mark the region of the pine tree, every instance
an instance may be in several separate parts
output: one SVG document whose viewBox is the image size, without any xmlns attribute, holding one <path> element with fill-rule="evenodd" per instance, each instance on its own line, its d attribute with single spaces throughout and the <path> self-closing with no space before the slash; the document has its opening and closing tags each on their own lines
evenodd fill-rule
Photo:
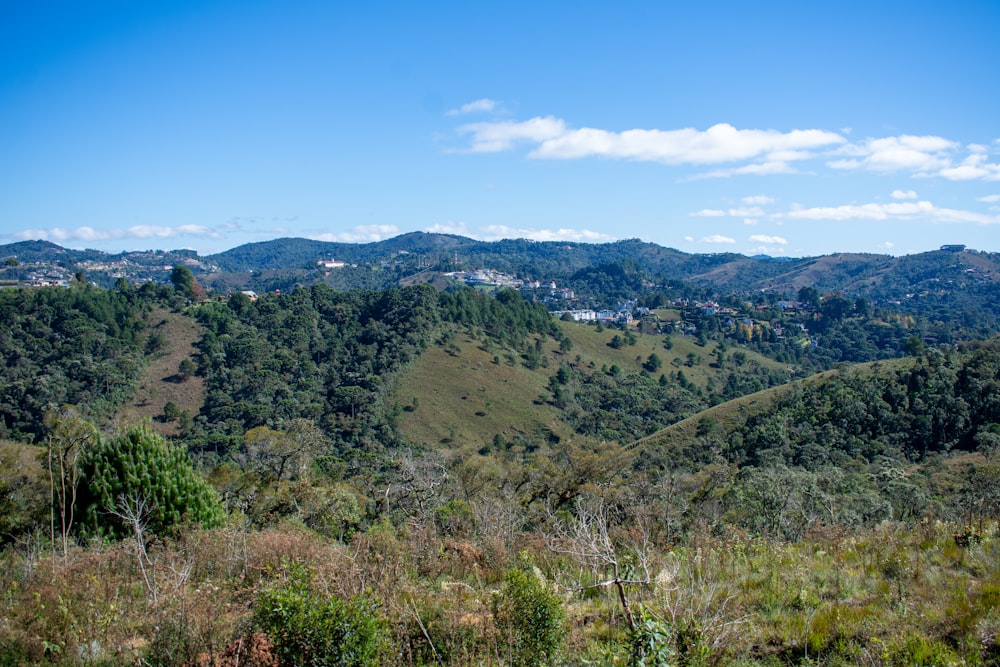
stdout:
<svg viewBox="0 0 1000 667">
<path fill-rule="evenodd" d="M 195 471 L 189 458 L 183 449 L 169 445 L 163 437 L 153 432 L 148 425 L 129 426 L 109 439 L 104 439 L 86 452 L 81 464 L 83 480 L 77 499 L 78 511 L 84 531 L 91 534 L 121 537 L 128 529 L 113 512 L 123 501 L 140 502 L 148 509 L 148 525 L 153 532 L 160 533 L 181 522 L 188 521 L 211 527 L 221 524 L 225 514 L 215 490 Z"/>
</svg>

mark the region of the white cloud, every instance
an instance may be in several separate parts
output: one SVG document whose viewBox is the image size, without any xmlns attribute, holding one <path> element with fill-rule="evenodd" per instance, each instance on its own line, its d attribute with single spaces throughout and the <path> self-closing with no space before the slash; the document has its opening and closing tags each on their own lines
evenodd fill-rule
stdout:
<svg viewBox="0 0 1000 667">
<path fill-rule="evenodd" d="M 517 122 L 509 121 L 473 123 L 458 127 L 459 134 L 472 134 L 472 143 L 469 150 L 475 153 L 500 152 L 512 149 L 516 144 L 524 142 L 540 143 L 563 134 L 566 130 L 564 121 L 551 117 L 537 117 L 527 121 Z"/>
<path fill-rule="evenodd" d="M 444 234 L 448 234 L 471 237 L 471 233 L 467 226 L 464 222 L 456 221 L 450 221 L 443 223 L 437 223 L 423 230 L 429 233 Z"/>
<path fill-rule="evenodd" d="M 778 246 L 780 247 L 759 246 L 750 250 L 751 253 L 756 254 L 761 254 L 773 256 L 774 255 L 780 255 L 785 253 L 785 248 Z"/>
<path fill-rule="evenodd" d="M 737 217 L 762 217 L 766 215 L 765 211 L 759 207 L 755 206 L 743 207 L 731 208 L 726 210 L 716 209 L 703 209 L 689 215 L 695 217 L 722 217 L 726 216 Z"/>
<path fill-rule="evenodd" d="M 494 241 L 504 239 L 527 239 L 537 241 L 568 241 L 594 243 L 614 241 L 615 237 L 603 233 L 585 229 L 562 228 L 556 229 L 516 228 L 503 225 L 489 225 L 478 228 L 471 228 L 464 222 L 450 221 L 433 225 L 424 231 L 432 233 L 454 234 L 485 241 Z"/>
<path fill-rule="evenodd" d="M 764 195 L 757 195 L 753 196 L 748 196 L 741 199 L 742 203 L 749 206 L 760 206 L 770 204 L 775 202 L 774 198 Z"/>
<path fill-rule="evenodd" d="M 448 116 L 462 115 L 472 113 L 491 113 L 498 108 L 498 103 L 494 100 L 486 98 L 482 98 L 463 105 L 457 109 L 453 109 L 447 112 Z"/>
<path fill-rule="evenodd" d="M 396 225 L 363 225 L 341 232 L 330 232 L 309 236 L 312 240 L 346 243 L 366 243 L 379 241 L 396 236 L 400 231 Z"/>
<path fill-rule="evenodd" d="M 752 226 L 758 224 L 758 220 L 751 218 L 746 218 L 742 221 L 744 225 Z"/>
<path fill-rule="evenodd" d="M 845 141 L 840 135 L 819 130 L 796 130 L 786 133 L 770 130 L 740 130 L 723 122 L 701 131 L 690 128 L 668 131 L 635 129 L 619 133 L 589 128 L 568 131 L 544 141 L 531 154 L 536 157 L 566 159 L 594 156 L 678 164 L 714 164 L 752 159 L 778 151 L 798 151 L 830 146 Z"/>
<path fill-rule="evenodd" d="M 890 241 L 885 241 L 882 245 L 885 249 L 890 250 L 895 247 L 895 243 L 894 243 Z"/>
<path fill-rule="evenodd" d="M 689 242 L 693 242 L 695 241 L 694 237 L 690 236 L 691 235 L 687 235 L 685 236 L 684 237 L 684 241 Z"/>
<path fill-rule="evenodd" d="M 755 207 L 744 207 L 728 209 L 728 215 L 735 217 L 761 217 L 766 215 L 765 211 L 759 207 L 753 206 Z"/>
<path fill-rule="evenodd" d="M 736 168 L 720 169 L 693 175 L 682 180 L 689 181 L 693 181 L 716 178 L 727 178 L 740 175 L 757 175 L 762 176 L 784 174 L 797 174 L 799 171 L 785 162 L 778 161 L 776 162 L 755 163 Z"/>
<path fill-rule="evenodd" d="M 88 226 L 83 226 L 72 229 L 58 227 L 46 229 L 28 229 L 15 232 L 11 236 L 20 239 L 38 239 L 56 242 L 90 242 L 129 239 L 149 239 L 154 238 L 165 239 L 186 236 L 194 236 L 214 238 L 221 238 L 221 234 L 205 226 L 185 224 L 176 226 L 144 225 L 137 225 L 119 229 L 98 229 Z"/>
<path fill-rule="evenodd" d="M 549 229 L 513 228 L 501 225 L 492 225 L 483 228 L 484 240 L 496 240 L 508 238 L 524 238 L 537 241 L 563 241 L 594 242 L 606 242 L 616 240 L 612 236 L 596 231 L 584 229 L 560 228 L 555 230 Z"/>
<path fill-rule="evenodd" d="M 978 198 L 977 201 L 988 203 L 993 203 L 1000 202 L 1000 194 L 995 194 L 993 195 L 989 195 Z"/>
<path fill-rule="evenodd" d="M 864 169 L 877 172 L 892 172 L 901 170 L 924 174 L 930 174 L 951 165 L 951 154 L 960 146 L 956 142 L 935 136 L 924 136 L 902 135 L 868 140 L 844 146 L 836 152 L 847 157 L 829 162 L 828 166 L 835 169 Z"/>
<path fill-rule="evenodd" d="M 1000 180 L 1000 164 L 987 162 L 985 153 L 974 153 L 966 158 L 958 166 L 941 169 L 940 175 L 949 180 L 988 180 L 993 181 Z"/>
<path fill-rule="evenodd" d="M 749 166 L 750 173 L 771 172 L 788 169 L 786 161 L 805 159 L 813 156 L 811 151 L 843 144 L 846 140 L 838 133 L 813 129 L 782 132 L 776 130 L 738 129 L 726 123 L 717 124 L 704 130 L 689 128 L 670 130 L 635 129 L 618 132 L 594 128 L 569 129 L 563 119 L 547 116 L 519 122 L 502 121 L 467 124 L 458 128 L 459 134 L 470 134 L 472 138 L 470 149 L 474 152 L 497 152 L 511 149 L 519 142 L 536 143 L 535 148 L 528 153 L 530 157 L 548 159 L 574 159 L 592 157 L 658 162 L 668 164 L 715 164 L 763 159 L 764 163 Z"/>
<path fill-rule="evenodd" d="M 1000 163 L 989 162 L 991 147 L 980 143 L 963 144 L 937 135 L 903 135 L 872 138 L 851 142 L 846 138 L 851 130 L 797 129 L 785 132 L 772 129 L 739 129 L 728 123 L 720 123 L 702 130 L 694 128 L 609 130 L 598 128 L 571 128 L 563 118 L 541 116 L 522 121 L 491 121 L 465 124 L 457 128 L 457 134 L 470 137 L 466 152 L 480 153 L 509 151 L 526 145 L 528 158 L 568 160 L 594 157 L 687 166 L 729 165 L 703 172 L 684 176 L 682 182 L 745 175 L 802 174 L 795 164 L 825 158 L 827 167 L 836 170 L 862 170 L 880 173 L 908 172 L 915 177 L 940 177 L 951 180 L 1000 180 Z M 449 115 L 497 111 L 498 103 L 484 98 L 450 111 Z M 763 195 L 745 197 L 747 205 L 771 204 L 775 200 Z M 896 190 L 908 196 L 898 198 L 913 199 L 912 191 Z"/>
<path fill-rule="evenodd" d="M 787 240 L 781 237 L 758 234 L 751 236 L 747 239 L 751 242 L 774 245 L 787 245 Z"/>
<path fill-rule="evenodd" d="M 711 243 L 715 244 L 719 243 L 726 244 L 732 244 L 737 242 L 734 238 L 728 237 L 718 234 L 713 235 L 707 236 L 702 238 L 700 242 L 707 243 Z"/>
<path fill-rule="evenodd" d="M 783 215 L 793 219 L 846 221 L 851 220 L 904 220 L 921 219 L 933 222 L 966 222 L 980 224 L 1000 224 L 1000 216 L 992 216 L 970 211 L 935 207 L 930 201 L 898 203 L 870 203 L 866 204 L 794 209 Z"/>
<path fill-rule="evenodd" d="M 918 199 L 918 194 L 913 190 L 909 190 L 905 191 L 897 189 L 891 193 L 891 198 L 899 200 Z"/>
</svg>

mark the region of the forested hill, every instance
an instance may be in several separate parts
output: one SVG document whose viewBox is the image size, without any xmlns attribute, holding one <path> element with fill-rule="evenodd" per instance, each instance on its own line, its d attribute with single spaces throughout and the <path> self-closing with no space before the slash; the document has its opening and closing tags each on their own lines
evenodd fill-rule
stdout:
<svg viewBox="0 0 1000 667">
<path fill-rule="evenodd" d="M 793 466 L 814 470 L 827 466 L 844 467 L 886 459 L 901 461 L 925 461 L 929 456 L 958 451 L 992 453 L 1000 449 L 1000 338 L 987 343 L 963 345 L 959 351 L 931 349 L 916 358 L 860 365 L 832 371 L 755 396 L 736 399 L 635 443 L 633 447 L 649 460 L 669 465 L 711 462 L 713 458 L 744 466 L 760 467 Z"/>
<path fill-rule="evenodd" d="M 243 245 L 218 254 L 201 257 L 189 250 L 108 253 L 92 250 L 70 250 L 45 241 L 29 241 L 0 246 L 0 259 L 23 263 L 56 262 L 70 270 L 80 263 L 125 261 L 134 265 L 159 265 L 183 260 L 199 273 L 242 273 L 250 271 L 287 270 L 312 271 L 317 275 L 297 274 L 296 281 L 319 282 L 316 261 L 333 258 L 353 264 L 374 266 L 393 260 L 405 275 L 431 266 L 445 270 L 488 267 L 527 278 L 565 282 L 584 269 L 609 265 L 626 265 L 648 282 L 686 281 L 717 289 L 747 293 L 764 290 L 789 295 L 806 286 L 825 292 L 837 291 L 887 299 L 919 299 L 965 292 L 994 301 L 1000 278 L 1000 254 L 974 251 L 939 250 L 898 257 L 884 255 L 839 253 L 818 257 L 794 258 L 751 257 L 735 254 L 691 254 L 634 239 L 598 244 L 567 242 L 538 242 L 521 239 L 484 242 L 458 236 L 417 232 L 374 243 L 335 243 L 296 238 L 285 238 Z"/>
<path fill-rule="evenodd" d="M 297 268 L 313 268 L 318 260 L 334 258 L 351 263 L 366 263 L 375 262 L 401 252 L 424 254 L 438 250 L 465 246 L 475 242 L 465 238 L 451 235 L 414 232 L 383 241 L 362 244 L 329 242 L 298 238 L 286 238 L 243 245 L 207 258 L 225 271 L 240 271 Z"/>
</svg>

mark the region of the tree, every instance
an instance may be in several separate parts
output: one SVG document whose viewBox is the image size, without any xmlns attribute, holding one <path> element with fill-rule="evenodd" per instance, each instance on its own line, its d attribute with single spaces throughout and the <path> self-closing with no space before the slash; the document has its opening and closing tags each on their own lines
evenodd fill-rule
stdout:
<svg viewBox="0 0 1000 667">
<path fill-rule="evenodd" d="M 197 372 L 197 366 L 190 357 L 186 357 L 179 363 L 179 374 L 182 380 L 187 380 Z"/>
<path fill-rule="evenodd" d="M 815 287 L 805 286 L 798 291 L 798 300 L 808 309 L 814 311 L 819 310 L 820 304 L 820 296 Z"/>
<path fill-rule="evenodd" d="M 180 417 L 180 410 L 176 404 L 172 401 L 167 401 L 163 409 L 163 420 L 166 422 L 172 422 Z"/>
<path fill-rule="evenodd" d="M 186 266 L 179 264 L 174 267 L 171 274 L 171 281 L 175 289 L 187 298 L 194 300 L 199 300 L 204 298 L 204 290 L 198 283 L 192 271 Z"/>
<path fill-rule="evenodd" d="M 839 295 L 834 295 L 828 297 L 822 301 L 821 310 L 824 317 L 836 321 L 844 318 L 850 313 L 854 305 L 847 299 Z"/>
<path fill-rule="evenodd" d="M 75 506 L 81 474 L 80 459 L 98 442 L 99 434 L 93 425 L 82 418 L 74 407 L 69 406 L 60 411 L 49 414 L 45 420 L 51 432 L 47 438 L 47 467 L 49 472 L 51 505 L 50 524 L 50 535 L 54 545 L 56 540 L 56 524 L 59 524 L 59 535 L 64 559 L 68 557 L 68 542 L 75 518 Z"/>
<path fill-rule="evenodd" d="M 646 361 L 644 362 L 643 367 L 651 373 L 658 371 L 663 365 L 662 359 L 654 352 L 650 354 Z"/>
<path fill-rule="evenodd" d="M 650 542 L 648 532 L 639 526 L 636 532 L 640 537 L 627 547 L 615 536 L 611 509 L 601 497 L 586 498 L 581 496 L 576 499 L 573 517 L 567 520 L 558 518 L 554 521 L 556 537 L 552 541 L 551 545 L 554 550 L 574 557 L 585 567 L 589 567 L 595 582 L 580 589 L 615 586 L 630 631 L 635 629 L 635 621 L 625 586 L 649 584 L 650 579 L 648 567 Z"/>
<path fill-rule="evenodd" d="M 224 517 L 224 510 L 216 492 L 194 469 L 185 451 L 169 445 L 163 437 L 152 431 L 148 424 L 127 427 L 109 439 L 101 439 L 81 455 L 80 466 L 82 476 L 76 507 L 85 531 L 97 535 L 108 534 L 118 538 L 134 532 L 134 523 L 114 514 L 124 498 L 133 506 L 140 501 L 143 507 L 143 521 L 153 533 L 160 533 L 187 520 L 210 527 L 220 525 Z"/>
<path fill-rule="evenodd" d="M 904 344 L 904 348 L 908 356 L 920 356 L 925 352 L 926 348 L 923 339 L 918 335 L 914 334 L 907 338 Z"/>
<path fill-rule="evenodd" d="M 316 457 L 329 447 L 330 443 L 314 423 L 305 419 L 294 419 L 285 432 L 274 430 L 266 426 L 255 427 L 245 434 L 243 444 L 243 452 L 238 461 L 243 468 L 267 480 L 292 480 L 301 476 L 308 468 Z"/>
</svg>

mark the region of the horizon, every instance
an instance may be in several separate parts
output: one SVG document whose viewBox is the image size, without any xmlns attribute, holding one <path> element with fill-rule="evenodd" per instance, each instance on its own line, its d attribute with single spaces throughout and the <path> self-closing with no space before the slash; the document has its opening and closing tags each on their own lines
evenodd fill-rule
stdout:
<svg viewBox="0 0 1000 667">
<path fill-rule="evenodd" d="M 0 7 L 0 243 L 36 239 L 112 253 L 155 243 L 213 255 L 241 245 L 286 237 L 346 243 L 373 242 L 412 232 L 449 233 L 483 241 L 517 237 L 538 241 L 606 242 L 634 238 L 691 253 L 806 257 L 848 252 L 898 256 L 930 251 L 956 241 L 989 252 L 1000 252 L 1000 88 L 990 84 L 1000 73 L 1000 3 L 976 0 L 941 5 L 849 2 L 828 6 L 720 1 L 694 6 L 582 3 L 506 3 L 502 8 L 446 2 L 417 7 L 385 2 L 362 6 L 267 0 L 153 3 L 44 1 Z"/>
<path fill-rule="evenodd" d="M 975 248 L 965 244 L 942 244 L 938 247 L 919 250 L 903 254 L 895 254 L 888 252 L 871 252 L 833 251 L 816 255 L 769 255 L 765 253 L 752 254 L 721 250 L 715 251 L 689 251 L 648 241 L 635 237 L 624 238 L 607 241 L 539 240 L 524 238 L 510 238 L 487 241 L 452 233 L 415 230 L 373 241 L 329 241 L 293 236 L 286 236 L 243 243 L 214 252 L 204 253 L 195 248 L 185 247 L 136 247 L 110 251 L 92 247 L 65 245 L 49 239 L 24 239 L 7 243 L 0 246 L 12 245 L 18 243 L 46 242 L 54 244 L 66 250 L 85 252 L 102 252 L 110 255 L 151 252 L 193 252 L 199 257 L 203 258 L 225 253 L 247 245 L 262 244 L 285 240 L 300 240 L 347 245 L 367 245 L 389 241 L 405 236 L 417 234 L 442 235 L 476 242 L 489 243 L 510 240 L 526 241 L 534 243 L 568 243 L 588 245 L 601 245 L 629 241 L 654 244 L 666 249 L 693 255 L 709 255 L 732 254 L 744 256 L 749 258 L 762 257 L 790 260 L 849 254 L 868 254 L 881 255 L 895 258 L 944 250 L 947 245 L 963 245 L 965 251 L 980 253 L 994 253 L 994 251 Z"/>
</svg>

